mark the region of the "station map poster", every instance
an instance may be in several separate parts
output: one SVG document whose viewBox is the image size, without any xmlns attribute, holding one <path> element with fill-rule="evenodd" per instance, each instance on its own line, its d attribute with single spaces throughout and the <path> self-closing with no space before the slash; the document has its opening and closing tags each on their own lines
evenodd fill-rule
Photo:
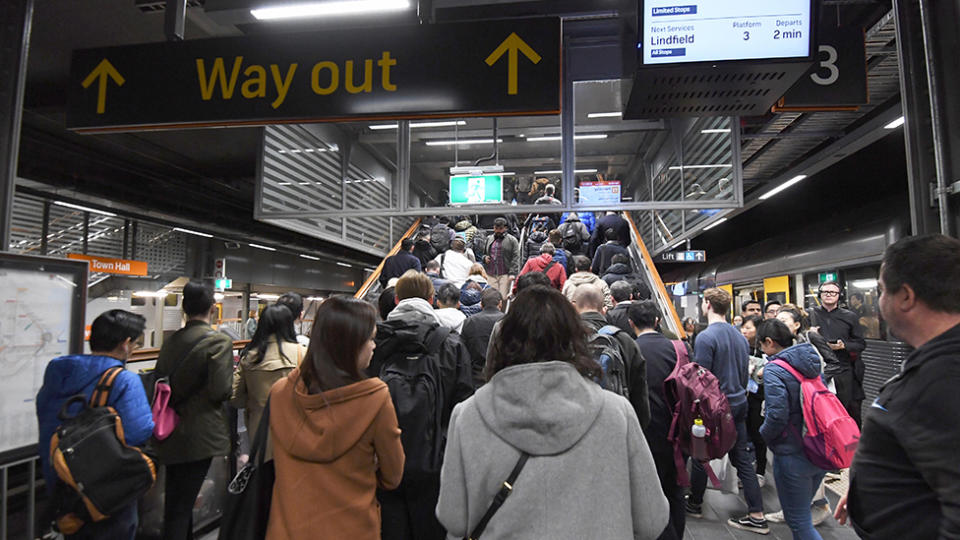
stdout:
<svg viewBox="0 0 960 540">
<path fill-rule="evenodd" d="M 642 36 L 638 47 L 642 52 L 643 65 L 665 65 L 696 62 L 769 59 L 809 57 L 811 53 L 812 33 L 811 17 L 812 7 L 810 0 L 645 0 L 641 20 Z"/>
<path fill-rule="evenodd" d="M 581 182 L 579 186 L 579 203 L 584 204 L 619 204 L 621 201 L 621 185 L 619 181 L 589 181 L 587 182 Z"/>
<path fill-rule="evenodd" d="M 56 357 L 82 351 L 83 329 L 83 313 L 86 295 L 86 263 L 36 257 L 27 257 L 3 253 L 0 257 L 0 386 L 0 462 L 19 458 L 34 451 L 38 436 L 35 398 L 43 382 L 44 372 L 49 361 Z"/>
<path fill-rule="evenodd" d="M 470 204 L 498 204 L 502 202 L 502 175 L 466 175 L 464 176 L 454 176 L 450 178 L 450 201 L 451 205 Z"/>
</svg>

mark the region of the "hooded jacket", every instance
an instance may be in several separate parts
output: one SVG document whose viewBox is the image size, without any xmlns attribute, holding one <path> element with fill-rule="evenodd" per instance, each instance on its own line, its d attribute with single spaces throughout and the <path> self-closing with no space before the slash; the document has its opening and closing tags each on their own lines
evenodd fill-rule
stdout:
<svg viewBox="0 0 960 540">
<path fill-rule="evenodd" d="M 440 323 L 432 306 L 425 299 L 414 297 L 416 298 L 408 298 L 400 301 L 387 317 L 387 321 L 401 320 L 413 323 Z"/>
<path fill-rule="evenodd" d="M 463 219 L 455 224 L 454 229 L 456 233 L 463 233 L 465 242 L 469 245 L 471 245 L 474 237 L 478 230 L 469 219 Z"/>
<path fill-rule="evenodd" d="M 568 300 L 572 301 L 577 287 L 587 284 L 592 284 L 600 289 L 604 297 L 604 305 L 608 310 L 614 307 L 613 301 L 609 286 L 601 279 L 596 275 L 587 271 L 581 271 L 570 275 L 564 285 L 562 291 Z"/>
<path fill-rule="evenodd" d="M 639 280 L 639 277 L 634 273 L 629 265 L 624 263 L 614 263 L 609 266 L 606 272 L 601 278 L 609 285 L 621 280 L 625 280 L 632 283 Z"/>
<path fill-rule="evenodd" d="M 462 338 L 469 352 L 472 366 L 474 386 L 478 388 L 484 384 L 483 369 L 485 365 L 487 353 L 494 327 L 505 315 L 497 307 L 484 309 L 477 314 L 467 318 L 463 325 Z"/>
<path fill-rule="evenodd" d="M 960 446 L 960 373 L 960 325 L 956 325 L 913 351 L 903 363 L 899 374 L 887 381 L 865 415 L 862 434 L 854 461 L 850 470 L 849 513 L 855 529 L 862 538 L 941 538 L 960 538 L 960 469 L 957 465 L 957 450 Z"/>
<path fill-rule="evenodd" d="M 450 423 L 436 514 L 452 538 L 465 538 L 481 519 L 523 451 L 532 455 L 513 485 L 512 493 L 487 526 L 482 537 L 488 540 L 507 538 L 596 539 L 656 539 L 668 522 L 668 506 L 660 486 L 655 466 L 630 402 L 584 378 L 570 363 L 554 361 L 514 366 L 502 369 L 470 399 L 456 407 Z"/>
<path fill-rule="evenodd" d="M 271 392 L 270 433 L 273 446 L 276 477 L 266 539 L 359 539 L 378 540 L 380 536 L 380 513 L 375 489 L 394 489 L 400 484 L 405 459 L 396 414 L 386 385 L 376 377 L 317 394 L 309 394 L 299 376 L 299 370 L 295 370 L 274 385 Z"/>
<path fill-rule="evenodd" d="M 462 328 L 467 316 L 460 309 L 451 307 L 452 308 L 439 308 L 434 311 L 441 325 L 452 330 L 458 334 L 462 333 Z"/>
<path fill-rule="evenodd" d="M 466 287 L 467 283 L 461 288 L 460 297 L 460 310 L 465 316 L 469 317 L 478 313 L 482 310 L 481 302 L 482 296 L 482 290 L 478 290 Z M 486 281 L 482 282 L 477 282 L 486 288 Z M 471 279 L 474 277 L 480 277 L 478 276 L 472 276 Z"/>
<path fill-rule="evenodd" d="M 785 369 L 772 362 L 776 360 L 783 360 L 807 378 L 820 377 L 821 369 L 820 358 L 815 348 L 808 343 L 801 343 L 783 350 L 770 358 L 764 368 L 763 378 L 765 397 L 765 419 L 759 430 L 761 435 L 773 453 L 781 455 L 802 453 L 803 414 L 800 401 L 801 383 Z"/>
<path fill-rule="evenodd" d="M 50 360 L 45 370 L 43 384 L 36 398 L 36 409 L 39 427 L 39 457 L 48 492 L 52 493 L 56 476 L 50 466 L 50 441 L 57 427 L 62 423 L 57 416 L 64 403 L 75 395 L 82 394 L 90 397 L 96 384 L 103 373 L 111 367 L 123 367 L 124 363 L 120 360 L 109 356 L 79 355 L 67 355 Z M 149 439 L 154 428 L 151 410 L 142 384 L 138 376 L 132 372 L 124 370 L 116 378 L 108 399 L 107 404 L 116 410 L 120 418 L 126 443 L 132 446 L 142 445 Z M 71 413 L 77 412 L 71 408 Z"/>
<path fill-rule="evenodd" d="M 553 260 L 553 256 L 547 253 L 543 253 L 536 257 L 529 259 L 525 264 L 518 277 L 530 272 L 545 272 L 547 276 L 551 281 L 553 287 L 559 290 L 562 289 L 567 278 L 565 269 L 560 263 L 550 264 Z M 514 290 L 516 290 L 516 280 L 514 283 Z"/>
<path fill-rule="evenodd" d="M 249 434 L 255 434 L 272 385 L 278 380 L 284 377 L 297 367 L 306 355 L 307 346 L 289 342 L 283 342 L 281 355 L 276 336 L 272 336 L 266 341 L 264 356 L 258 363 L 252 363 L 259 352 L 255 349 L 250 350 L 241 360 L 237 369 L 234 373 L 232 394 L 230 405 L 236 408 L 245 410 L 245 424 Z"/>
<path fill-rule="evenodd" d="M 593 258 L 591 266 L 591 271 L 596 274 L 602 276 L 606 274 L 608 270 L 612 265 L 612 260 L 615 255 L 622 254 L 629 257 L 629 251 L 622 245 L 616 241 L 609 241 L 598 247 Z"/>
</svg>

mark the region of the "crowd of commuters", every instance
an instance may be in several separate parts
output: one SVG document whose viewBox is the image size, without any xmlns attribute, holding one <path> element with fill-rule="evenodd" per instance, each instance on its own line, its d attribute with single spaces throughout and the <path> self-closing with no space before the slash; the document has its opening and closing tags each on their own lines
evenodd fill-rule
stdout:
<svg viewBox="0 0 960 540">
<path fill-rule="evenodd" d="M 498 217 L 491 235 L 460 220 L 453 235 L 433 226 L 428 237 L 402 243 L 400 252 L 388 259 L 391 274 L 376 304 L 335 296 L 319 305 L 309 336 L 298 336 L 294 324 L 303 315 L 300 297 L 290 293 L 263 310 L 251 340 L 234 363 L 232 340 L 210 326 L 216 308 L 211 288 L 190 281 L 183 289 L 184 327 L 165 340 L 155 369 L 168 382 L 179 422 L 169 436 L 158 440 L 146 390 L 133 372 L 122 371 L 106 402 L 116 410 L 130 446 L 148 445 L 165 470 L 164 539 L 193 538 L 193 507 L 212 460 L 231 453 L 224 404 L 241 409 L 248 428 L 269 425 L 269 456 L 276 470 L 266 535 L 270 539 L 356 538 L 385 539 L 497 538 L 683 538 L 687 517 L 701 517 L 708 473 L 693 459 L 689 493 L 682 488 L 669 435 L 675 410 L 664 389 L 684 346 L 663 335 L 661 308 L 616 249 L 603 273 L 624 278 L 606 282 L 592 266 L 622 231 L 608 214 L 581 253 L 570 252 L 573 272 L 551 261 L 557 247 L 547 242 L 520 268 L 518 243 Z M 864 419 L 862 437 L 852 465 L 849 491 L 836 506 L 835 516 L 866 538 L 948 538 L 960 536 L 960 493 L 954 452 L 960 445 L 957 356 L 960 331 L 960 241 L 937 235 L 904 239 L 886 249 L 880 276 L 880 309 L 891 330 L 915 348 L 899 375 L 886 385 Z M 862 334 L 839 301 L 840 286 L 831 281 L 820 286 L 821 305 L 809 315 L 795 304 L 744 302 L 739 329 L 727 322 L 733 298 L 722 289 L 706 289 L 700 306 L 708 326 L 688 341 L 690 359 L 715 376 L 735 422 L 736 440 L 728 455 L 741 485 L 747 512 L 728 519 L 729 526 L 766 535 L 769 521 L 785 521 L 796 539 L 820 539 L 815 526 L 831 512 L 822 491 L 826 471 L 807 459 L 800 434 L 804 431 L 799 375 L 832 379 L 845 407 L 859 407 L 856 356 L 863 348 Z M 96 318 L 91 329 L 91 354 L 60 357 L 49 362 L 37 401 L 41 448 L 49 448 L 61 408 L 75 394 L 91 394 L 105 369 L 123 365 L 143 337 L 144 318 L 114 309 Z M 132 501 L 125 509 L 86 525 L 68 538 L 135 538 L 138 502 Z M 765 514 L 761 490 L 769 448 L 781 511 Z M 605 390 L 607 375 L 604 354 L 623 360 L 624 389 Z M 62 484 L 42 451 L 42 471 L 52 496 Z M 425 264 L 417 252 L 422 240 L 431 246 Z M 579 220 L 567 227 L 585 244 Z M 445 239 L 443 251 L 430 242 L 437 235 Z M 916 519 L 903 518 L 907 507 Z"/>
</svg>

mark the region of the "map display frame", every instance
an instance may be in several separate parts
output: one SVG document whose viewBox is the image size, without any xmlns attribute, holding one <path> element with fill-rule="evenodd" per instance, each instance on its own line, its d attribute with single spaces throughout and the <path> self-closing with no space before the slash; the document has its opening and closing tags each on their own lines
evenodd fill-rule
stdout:
<svg viewBox="0 0 960 540">
<path fill-rule="evenodd" d="M 49 361 L 58 356 L 83 353 L 84 328 L 88 272 L 88 262 L 0 252 L 0 361 L 0 464 L 37 454 L 36 395 L 42 385 L 44 372 Z"/>
</svg>

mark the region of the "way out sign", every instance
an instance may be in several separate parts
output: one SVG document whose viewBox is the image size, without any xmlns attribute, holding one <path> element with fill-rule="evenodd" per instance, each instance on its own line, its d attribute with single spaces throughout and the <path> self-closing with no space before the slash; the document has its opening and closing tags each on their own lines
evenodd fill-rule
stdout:
<svg viewBox="0 0 960 540">
<path fill-rule="evenodd" d="M 74 51 L 68 97 L 67 128 L 84 132 L 260 124 L 361 119 L 543 114 L 559 114 L 560 105 L 561 26 L 558 18 L 544 18 L 289 34 L 282 34 L 150 44 Z"/>
</svg>

